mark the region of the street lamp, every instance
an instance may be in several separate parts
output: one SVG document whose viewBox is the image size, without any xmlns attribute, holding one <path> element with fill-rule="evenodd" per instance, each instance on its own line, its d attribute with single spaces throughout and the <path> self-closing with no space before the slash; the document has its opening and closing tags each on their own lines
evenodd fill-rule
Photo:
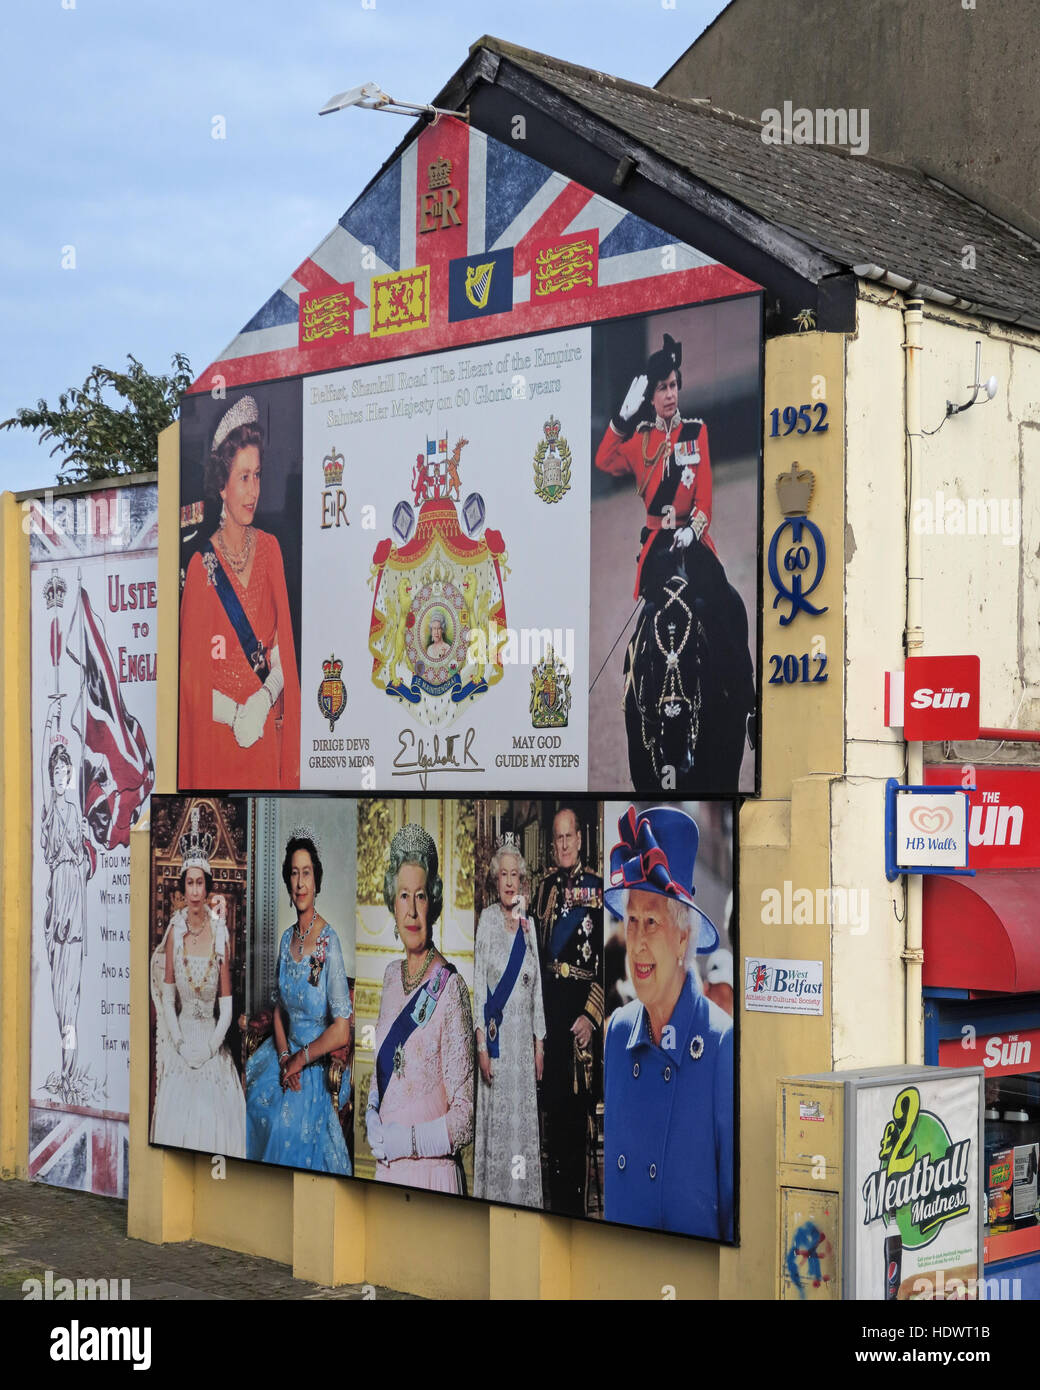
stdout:
<svg viewBox="0 0 1040 1390">
<path fill-rule="evenodd" d="M 318 114 L 325 115 L 354 106 L 366 109 L 410 116 L 425 114 L 437 116 L 444 115 L 455 116 L 468 121 L 468 107 L 464 112 L 451 111 L 430 105 L 396 101 L 386 93 L 374 82 L 369 82 L 335 95 L 321 108 Z"/>
</svg>

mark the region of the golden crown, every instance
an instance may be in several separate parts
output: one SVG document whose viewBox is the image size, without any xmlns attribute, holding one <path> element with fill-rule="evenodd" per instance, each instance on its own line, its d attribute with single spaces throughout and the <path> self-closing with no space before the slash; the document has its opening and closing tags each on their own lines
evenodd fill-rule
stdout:
<svg viewBox="0 0 1040 1390">
<path fill-rule="evenodd" d="M 797 462 L 793 462 L 789 472 L 779 475 L 776 480 L 777 494 L 781 511 L 785 517 L 803 516 L 807 515 L 815 487 L 815 477 L 810 469 L 799 469 Z"/>
<path fill-rule="evenodd" d="M 428 185 L 430 189 L 445 187 L 450 185 L 452 164 L 450 160 L 444 157 L 440 156 L 428 166 Z"/>
<path fill-rule="evenodd" d="M 332 451 L 322 460 L 326 487 L 336 486 L 341 483 L 344 469 L 345 458 L 333 447 Z"/>
</svg>

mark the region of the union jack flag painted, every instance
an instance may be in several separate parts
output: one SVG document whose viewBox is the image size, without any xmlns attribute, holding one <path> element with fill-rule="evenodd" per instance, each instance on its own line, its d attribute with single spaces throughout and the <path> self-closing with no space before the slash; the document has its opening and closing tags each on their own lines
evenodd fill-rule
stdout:
<svg viewBox="0 0 1040 1390">
<path fill-rule="evenodd" d="M 512 309 L 495 316 L 494 333 L 504 338 L 755 291 L 760 287 L 692 247 L 511 147 L 453 118 L 425 127 L 394 164 L 355 202 L 316 249 L 254 315 L 213 364 L 194 383 L 192 391 L 209 391 L 217 374 L 230 386 L 322 371 L 488 340 L 488 321 L 478 318 L 449 319 L 449 268 L 452 261 L 513 248 Z M 372 278 L 426 264 L 430 266 L 430 324 L 408 333 L 405 347 L 397 334 L 370 336 Z M 315 296 L 337 294 L 345 284 L 353 287 L 351 330 L 301 343 L 301 311 Z M 451 217 L 430 217 L 431 197 L 452 209 Z M 582 274 L 565 273 L 580 250 Z"/>
<path fill-rule="evenodd" d="M 29 1115 L 29 1178 L 47 1184 L 121 1198 L 127 1197 L 129 1166 L 129 1126 L 125 1120 L 98 1116 L 87 1112 L 31 1105 Z"/>
<path fill-rule="evenodd" d="M 105 637 L 103 625 L 94 613 L 87 593 L 81 586 L 73 626 L 78 625 L 78 637 L 68 643 L 67 655 L 83 668 L 83 683 L 71 724 L 84 741 L 81 769 L 81 803 L 95 840 L 106 849 L 129 845 L 129 831 L 138 819 L 154 785 L 154 763 L 139 721 L 127 712 L 120 693 L 117 675 Z"/>
</svg>

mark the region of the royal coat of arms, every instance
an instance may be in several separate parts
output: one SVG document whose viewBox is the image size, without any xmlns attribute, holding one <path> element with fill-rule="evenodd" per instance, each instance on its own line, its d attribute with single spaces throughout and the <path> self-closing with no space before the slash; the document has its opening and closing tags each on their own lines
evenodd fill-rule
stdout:
<svg viewBox="0 0 1040 1390">
<path fill-rule="evenodd" d="M 347 691 L 341 676 L 344 662 L 333 654 L 322 663 L 323 677 L 319 685 L 317 696 L 318 706 L 322 714 L 329 722 L 330 732 L 334 731 L 335 724 L 345 708 L 347 701 Z"/>
<path fill-rule="evenodd" d="M 503 677 L 500 646 L 505 637 L 504 577 L 509 574 L 503 534 L 483 525 L 484 507 L 477 495 L 467 498 L 465 526 L 459 516 L 461 450 L 468 441 L 460 438 L 449 453 L 447 439 L 428 440 L 425 452 L 418 454 L 410 483 L 418 512 L 414 528 L 399 546 L 387 537 L 375 549 L 369 582 L 374 592 L 369 638 L 373 684 L 403 705 L 419 721 L 433 728 L 449 724 L 476 698 L 486 692 Z"/>
<path fill-rule="evenodd" d="M 553 647 L 549 645 L 543 660 L 534 666 L 531 681 L 530 713 L 533 728 L 546 728 L 565 727 L 568 723 L 571 700 L 570 673 L 565 663 L 554 655 Z"/>
<path fill-rule="evenodd" d="M 546 503 L 556 503 L 570 490 L 571 464 L 571 452 L 566 439 L 560 437 L 561 423 L 553 414 L 543 425 L 544 438 L 538 444 L 534 457 L 535 494 Z"/>
</svg>

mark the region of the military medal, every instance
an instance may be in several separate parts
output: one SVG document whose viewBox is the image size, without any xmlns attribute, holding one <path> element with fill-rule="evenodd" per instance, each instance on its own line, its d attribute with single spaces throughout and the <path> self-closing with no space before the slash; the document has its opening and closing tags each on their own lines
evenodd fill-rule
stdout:
<svg viewBox="0 0 1040 1390">
<path fill-rule="evenodd" d="M 393 1071 L 395 1076 L 403 1076 L 404 1066 L 404 1046 L 400 1042 L 395 1048 L 393 1060 Z"/>
<path fill-rule="evenodd" d="M 590 958 L 592 953 L 592 949 L 589 941 L 587 939 L 582 943 L 581 952 L 583 958 L 587 963 Z"/>
</svg>

